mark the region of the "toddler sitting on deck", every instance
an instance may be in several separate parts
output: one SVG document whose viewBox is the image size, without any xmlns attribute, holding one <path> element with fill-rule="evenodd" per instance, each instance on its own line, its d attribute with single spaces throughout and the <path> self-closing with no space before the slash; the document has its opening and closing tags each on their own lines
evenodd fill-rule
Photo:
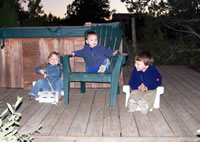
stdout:
<svg viewBox="0 0 200 142">
<path fill-rule="evenodd" d="M 54 91 L 58 91 L 60 95 L 62 90 L 63 92 L 63 80 L 61 78 L 63 70 L 63 68 L 60 62 L 60 54 L 54 51 L 55 52 L 51 52 L 45 64 L 36 68 L 36 73 L 40 74 L 44 76 L 44 78 L 37 80 L 34 86 L 30 92 L 29 93 L 30 100 L 38 100 L 38 92 L 42 89 L 44 91 L 52 91 L 51 88 L 52 87 Z M 46 79 L 48 76 L 48 80 Z M 49 84 L 49 83 L 51 84 L 51 87 Z"/>
</svg>

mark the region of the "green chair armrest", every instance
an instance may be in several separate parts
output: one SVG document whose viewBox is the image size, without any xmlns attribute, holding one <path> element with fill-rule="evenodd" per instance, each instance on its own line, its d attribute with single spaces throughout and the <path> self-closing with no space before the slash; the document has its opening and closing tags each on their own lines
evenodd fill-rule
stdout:
<svg viewBox="0 0 200 142">
<path fill-rule="evenodd" d="M 64 72 L 64 74 L 70 72 L 71 72 L 71 70 L 69 58 L 73 56 L 69 55 L 64 55 L 66 56 L 62 56 L 61 55 L 60 60 L 63 66 Z"/>
<path fill-rule="evenodd" d="M 120 54 L 122 55 L 118 55 L 117 59 L 114 66 L 112 73 L 113 78 L 114 77 L 120 74 L 122 66 L 125 64 L 125 59 L 127 55 Z"/>
</svg>

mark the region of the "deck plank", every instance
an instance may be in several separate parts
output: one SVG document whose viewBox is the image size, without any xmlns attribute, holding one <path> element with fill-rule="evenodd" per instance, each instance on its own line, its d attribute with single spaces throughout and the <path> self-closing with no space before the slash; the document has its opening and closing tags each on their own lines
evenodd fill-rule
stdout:
<svg viewBox="0 0 200 142">
<path fill-rule="evenodd" d="M 35 141 L 38 142 L 199 142 L 199 140 L 198 138 L 190 137 L 63 137 L 45 136 L 38 136 L 40 137 L 35 137 Z"/>
<path fill-rule="evenodd" d="M 122 94 L 122 93 L 118 96 L 119 104 L 120 111 L 119 114 L 120 112 L 120 117 L 121 131 L 121 135 L 122 137 L 131 136 L 139 136 L 139 135 L 136 122 L 134 117 L 133 114 L 133 113 L 128 112 L 127 108 L 125 106 L 125 94 Z"/>
<path fill-rule="evenodd" d="M 200 87 L 199 89 L 200 79 L 200 73 L 198 74 L 199 76 L 197 76 L 197 72 L 195 77 L 194 75 L 193 77 L 192 73 L 193 72 L 191 71 L 196 72 L 192 70 L 193 69 L 188 69 L 186 66 L 185 69 L 181 68 L 179 69 L 172 66 L 172 67 L 170 66 L 169 70 L 172 71 L 173 75 L 174 73 L 175 75 L 176 80 L 179 80 L 182 87 L 183 85 L 184 87 L 187 91 L 191 91 L 189 92 L 193 94 L 191 95 L 196 95 L 199 99 L 200 93 L 199 95 Z M 186 94 L 185 92 L 184 94 Z"/>
<path fill-rule="evenodd" d="M 196 130 L 200 127 L 200 123 L 189 113 L 191 113 L 187 106 L 183 104 L 184 100 L 184 95 L 181 95 L 184 93 L 180 93 L 179 90 L 182 90 L 183 86 L 178 86 L 181 84 L 177 83 L 172 85 L 172 84 L 170 83 L 175 82 L 175 73 L 173 77 L 172 74 L 162 74 L 168 76 L 167 81 L 166 79 L 165 84 L 167 84 L 167 87 L 165 87 L 166 92 L 165 94 L 167 95 L 163 95 L 163 98 L 166 99 L 166 100 L 176 113 L 183 122 L 184 123 L 183 125 L 189 128 L 189 129 L 193 134 L 194 135 L 196 134 Z M 168 77 L 171 75 L 172 77 Z M 187 93 L 186 91 L 185 93 Z M 169 70 L 169 67 L 168 68 Z M 166 68 L 165 69 L 166 71 Z"/>
<path fill-rule="evenodd" d="M 200 117 L 200 111 L 199 113 L 200 107 L 200 102 L 199 104 L 200 99 L 199 92 L 184 81 L 183 80 L 184 76 L 180 77 L 177 73 L 174 77 L 173 75 L 173 79 L 172 83 L 170 80 L 170 84 L 174 85 L 172 86 L 177 86 L 176 89 L 177 90 L 181 93 L 181 96 L 185 96 L 181 98 L 185 101 L 183 101 L 181 102 L 186 104 L 183 104 L 189 108 L 187 109 L 191 112 L 194 112 L 194 116 L 198 118 Z M 169 73 L 167 76 L 171 76 Z M 170 88 L 170 86 L 167 87 Z M 176 83 L 177 82 L 179 83 Z M 193 111 L 190 111 L 191 110 Z"/>
<path fill-rule="evenodd" d="M 62 102 L 58 102 L 57 105 L 53 105 L 52 109 L 49 112 L 45 118 L 42 122 L 41 124 L 42 128 L 40 131 L 40 134 L 38 135 L 48 136 L 54 128 L 56 124 L 56 123 L 60 117 L 63 112 L 65 108 L 64 103 Z"/>
<path fill-rule="evenodd" d="M 19 131 L 20 132 L 26 132 L 30 130 L 30 129 L 35 130 L 39 127 L 42 121 L 46 116 L 52 108 L 53 107 L 52 104 L 42 104 L 41 106 L 33 115 L 23 126 Z"/>
<path fill-rule="evenodd" d="M 199 121 L 196 120 L 189 112 L 186 107 L 188 106 L 184 106 L 180 100 L 179 98 L 178 100 L 179 95 L 178 97 L 176 96 L 171 96 L 169 97 L 163 96 L 167 101 L 169 103 L 174 105 L 171 105 L 173 109 L 178 115 L 180 119 L 181 120 L 183 121 L 185 126 L 189 128 L 189 129 L 193 134 L 194 136 L 196 133 L 196 129 L 197 131 L 200 127 L 200 125 Z M 183 128 L 183 125 L 182 126 Z"/>
<path fill-rule="evenodd" d="M 91 115 L 89 120 L 87 130 L 85 136 L 90 136 L 101 137 L 103 132 L 102 133 L 103 127 L 103 121 L 104 111 L 105 101 L 106 97 L 105 99 L 106 91 L 104 89 L 100 89 L 97 91 L 96 92 L 94 100 L 94 103 L 92 107 Z"/>
<path fill-rule="evenodd" d="M 174 66 L 170 66 L 170 68 L 172 68 L 177 71 L 176 69 L 178 69 L 179 73 L 179 75 L 183 75 L 182 74 L 190 76 L 188 79 L 191 79 L 189 78 L 194 79 L 200 80 L 200 73 L 188 67 L 181 65 L 177 66 L 177 65 Z"/>
<path fill-rule="evenodd" d="M 160 109 L 168 124 L 172 131 L 175 135 L 176 136 L 192 136 L 191 132 L 189 130 L 185 125 L 183 121 L 178 117 L 176 112 L 173 109 L 170 104 L 171 103 L 167 103 L 167 102 L 164 98 L 164 96 L 162 96 L 161 101 L 161 107 Z M 167 93 L 163 94 L 166 95 L 166 94 Z"/>
<path fill-rule="evenodd" d="M 19 106 L 18 112 L 24 113 L 23 112 L 33 103 L 35 102 L 33 100 L 32 102 L 27 94 L 28 94 L 27 92 L 29 91 L 25 90 L 26 94 L 25 92 L 26 95 L 23 97 L 22 102 L 20 105 L 22 106 Z"/>
<path fill-rule="evenodd" d="M 120 134 L 120 128 L 121 130 L 120 124 L 118 112 L 118 103 L 116 100 L 116 105 L 113 107 L 109 107 L 109 90 L 106 90 L 106 97 L 105 110 L 104 117 L 103 132 L 103 136 L 110 136 L 108 137 L 118 136 L 119 138 Z"/>
<path fill-rule="evenodd" d="M 193 87 L 189 85 L 192 84 L 196 84 L 192 81 L 194 80 L 189 78 L 187 79 L 189 83 L 189 84 L 184 81 L 181 81 L 183 80 L 178 78 L 185 78 L 185 74 L 184 76 L 179 75 L 180 73 L 172 72 L 175 74 L 176 74 L 174 78 L 176 82 L 180 82 L 180 83 L 176 85 L 178 86 L 182 86 L 182 88 L 181 87 L 178 87 L 182 89 L 179 89 L 178 90 L 181 94 L 183 96 L 185 97 L 182 97 L 183 101 L 182 100 L 183 105 L 187 107 L 187 109 L 193 116 L 196 120 L 199 120 L 200 116 L 200 105 L 199 103 L 200 99 L 199 92 L 198 90 L 193 88 Z M 192 71 L 190 70 L 188 70 L 186 67 L 186 71 L 189 71 L 188 73 Z M 180 72 L 182 72 L 184 69 L 182 69 L 182 67 Z M 172 84 L 174 84 L 173 82 Z"/>
<path fill-rule="evenodd" d="M 200 90 L 199 86 L 200 82 L 200 72 L 197 77 L 197 72 L 195 76 L 193 76 L 192 71 L 194 72 L 196 72 L 191 69 L 188 69 L 186 66 L 184 69 L 180 67 L 175 68 L 174 66 L 170 66 L 169 69 L 175 76 L 176 79 L 181 80 L 183 81 L 181 82 L 179 82 L 183 85 L 187 87 L 187 89 L 188 89 L 194 94 L 198 96 L 200 96 L 199 92 Z M 169 66 L 165 66 L 166 69 Z"/>
<path fill-rule="evenodd" d="M 6 103 L 12 104 L 16 104 L 15 103 L 17 100 L 17 96 L 22 97 L 26 94 L 25 93 L 23 89 L 12 89 L 5 94 L 7 95 L 3 97 L 0 102 L 0 106 L 1 110 L 3 110 L 7 108 L 7 104 Z"/>
<path fill-rule="evenodd" d="M 80 105 L 81 99 L 82 101 L 83 94 L 79 93 L 80 91 L 76 89 L 75 91 L 75 89 L 71 89 L 71 94 L 73 95 L 70 95 L 70 100 L 69 104 L 64 106 L 65 108 L 64 112 L 63 112 L 55 126 L 51 132 L 50 135 L 55 136 L 66 136 L 76 115 L 77 112 Z"/>
<path fill-rule="evenodd" d="M 159 109 L 153 109 L 153 111 L 148 113 L 149 118 L 152 123 L 153 126 L 156 133 L 156 136 L 161 137 L 166 137 L 175 136 L 168 124 L 168 122 L 166 122 L 165 118 L 162 113 L 161 113 Z"/>
<path fill-rule="evenodd" d="M 15 93 L 15 97 L 11 97 L 13 98 L 9 101 L 11 105 L 12 104 L 15 104 L 17 100 L 17 97 L 22 97 L 22 102 L 23 104 L 23 100 L 27 98 L 28 96 L 27 95 L 28 91 L 23 89 L 18 89 L 20 90 L 13 93 Z M 13 95 L 12 94 L 12 96 L 13 96 Z"/>
<path fill-rule="evenodd" d="M 14 94 L 13 96 L 12 94 L 14 93 L 18 90 L 19 92 L 19 89 L 11 89 L 7 89 L 7 91 L 2 91 L 1 95 L 0 96 L 0 100 L 1 98 L 0 102 L 0 106 L 1 108 L 4 104 L 5 106 L 5 101 L 8 102 L 9 102 L 10 99 L 13 99 Z"/>
<path fill-rule="evenodd" d="M 139 136 L 143 137 L 144 136 L 156 136 L 156 132 L 151 121 L 148 116 L 150 114 L 144 114 L 140 112 L 134 112 L 134 116 L 136 121 L 139 133 Z"/>
<path fill-rule="evenodd" d="M 6 95 L 9 90 L 10 89 L 4 88 L 0 88 L 0 100 L 6 96 Z"/>
<path fill-rule="evenodd" d="M 186 76 L 190 73 L 188 73 L 181 68 L 180 72 L 179 70 L 178 72 L 177 69 L 172 66 L 173 67 L 168 67 L 168 68 L 172 74 L 167 74 L 168 76 L 172 76 L 172 77 L 168 78 L 168 82 L 170 82 L 170 85 L 176 86 L 176 90 L 181 93 L 179 94 L 180 96 L 185 101 L 181 101 L 188 105 L 183 105 L 187 107 L 187 108 L 190 107 L 188 110 L 188 111 L 193 112 L 195 109 L 195 111 L 200 110 L 200 104 L 198 102 L 200 101 L 199 88 L 197 83 L 200 83 L 200 79 L 196 81 L 199 81 L 197 82 L 196 82 L 193 80 L 198 78 L 191 78 L 191 74 L 190 77 Z M 199 118 L 200 112 L 195 112 L 194 115 L 197 115 L 197 118 Z M 189 71 L 192 69 L 188 70 L 186 67 L 185 70 Z M 182 74 L 182 72 L 185 72 L 185 74 Z M 172 80 L 171 78 L 172 78 L 174 79 Z M 200 77 L 200 72 L 199 75 Z M 179 83 L 174 83 L 177 82 Z"/>
<path fill-rule="evenodd" d="M 85 133 L 87 126 L 89 118 L 91 111 L 91 107 L 93 102 L 94 96 L 94 90 L 87 90 L 86 92 L 88 93 L 83 94 L 83 97 L 80 105 L 73 122 L 67 135 L 70 136 L 84 136 L 85 134 Z"/>
<path fill-rule="evenodd" d="M 22 106 L 23 109 L 22 114 L 22 118 L 20 120 L 21 127 L 23 127 L 23 126 L 36 112 L 36 111 L 43 105 L 37 102 L 29 101 L 27 102 L 30 102 L 30 105 L 25 108 L 25 105 L 24 107 L 22 103 L 23 108 Z M 20 110 L 19 112 L 21 112 Z"/>
</svg>

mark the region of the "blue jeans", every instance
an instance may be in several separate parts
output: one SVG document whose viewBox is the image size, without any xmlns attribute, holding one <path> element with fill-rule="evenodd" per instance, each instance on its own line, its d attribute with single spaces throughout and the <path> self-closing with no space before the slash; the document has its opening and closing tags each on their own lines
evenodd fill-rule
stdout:
<svg viewBox="0 0 200 142">
<path fill-rule="evenodd" d="M 93 66 L 88 66 L 86 70 L 86 72 L 98 72 L 98 71 L 100 67 L 101 66 L 97 66 L 91 67 Z M 110 64 L 110 61 L 107 57 L 101 65 L 104 65 L 106 68 L 105 72 L 107 72 L 108 69 Z"/>
<path fill-rule="evenodd" d="M 108 70 L 110 63 L 110 61 L 107 57 L 102 64 L 103 65 L 106 67 L 106 72 Z"/>
<path fill-rule="evenodd" d="M 34 95 L 36 99 L 37 97 L 38 99 L 38 92 L 42 89 L 44 91 L 52 91 L 47 80 L 48 79 L 43 79 L 45 78 L 37 80 L 31 91 L 30 91 L 28 95 Z M 58 91 L 59 92 L 63 91 L 63 81 L 60 77 L 60 79 L 55 81 L 50 81 L 51 84 L 54 90 L 54 91 Z"/>
</svg>

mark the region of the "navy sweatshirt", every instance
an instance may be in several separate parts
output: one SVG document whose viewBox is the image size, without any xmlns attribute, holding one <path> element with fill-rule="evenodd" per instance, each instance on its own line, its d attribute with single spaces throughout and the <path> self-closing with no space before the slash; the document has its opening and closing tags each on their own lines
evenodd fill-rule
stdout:
<svg viewBox="0 0 200 142">
<path fill-rule="evenodd" d="M 91 66 L 92 67 L 96 66 L 100 66 L 107 57 L 112 57 L 113 55 L 113 50 L 107 48 L 103 46 L 98 45 L 93 48 L 93 51 L 91 51 L 89 46 L 87 44 L 83 49 L 75 51 L 74 50 L 75 56 L 84 57 L 85 61 L 86 59 L 87 66 Z"/>
<path fill-rule="evenodd" d="M 150 65 L 145 72 L 141 71 L 137 71 L 135 67 L 133 70 L 129 81 L 129 84 L 132 90 L 137 90 L 139 85 L 140 86 L 143 83 L 148 89 L 149 90 L 153 90 L 157 88 L 157 87 L 161 85 L 162 79 L 160 74 L 156 68 L 154 63 L 151 67 Z"/>
</svg>

